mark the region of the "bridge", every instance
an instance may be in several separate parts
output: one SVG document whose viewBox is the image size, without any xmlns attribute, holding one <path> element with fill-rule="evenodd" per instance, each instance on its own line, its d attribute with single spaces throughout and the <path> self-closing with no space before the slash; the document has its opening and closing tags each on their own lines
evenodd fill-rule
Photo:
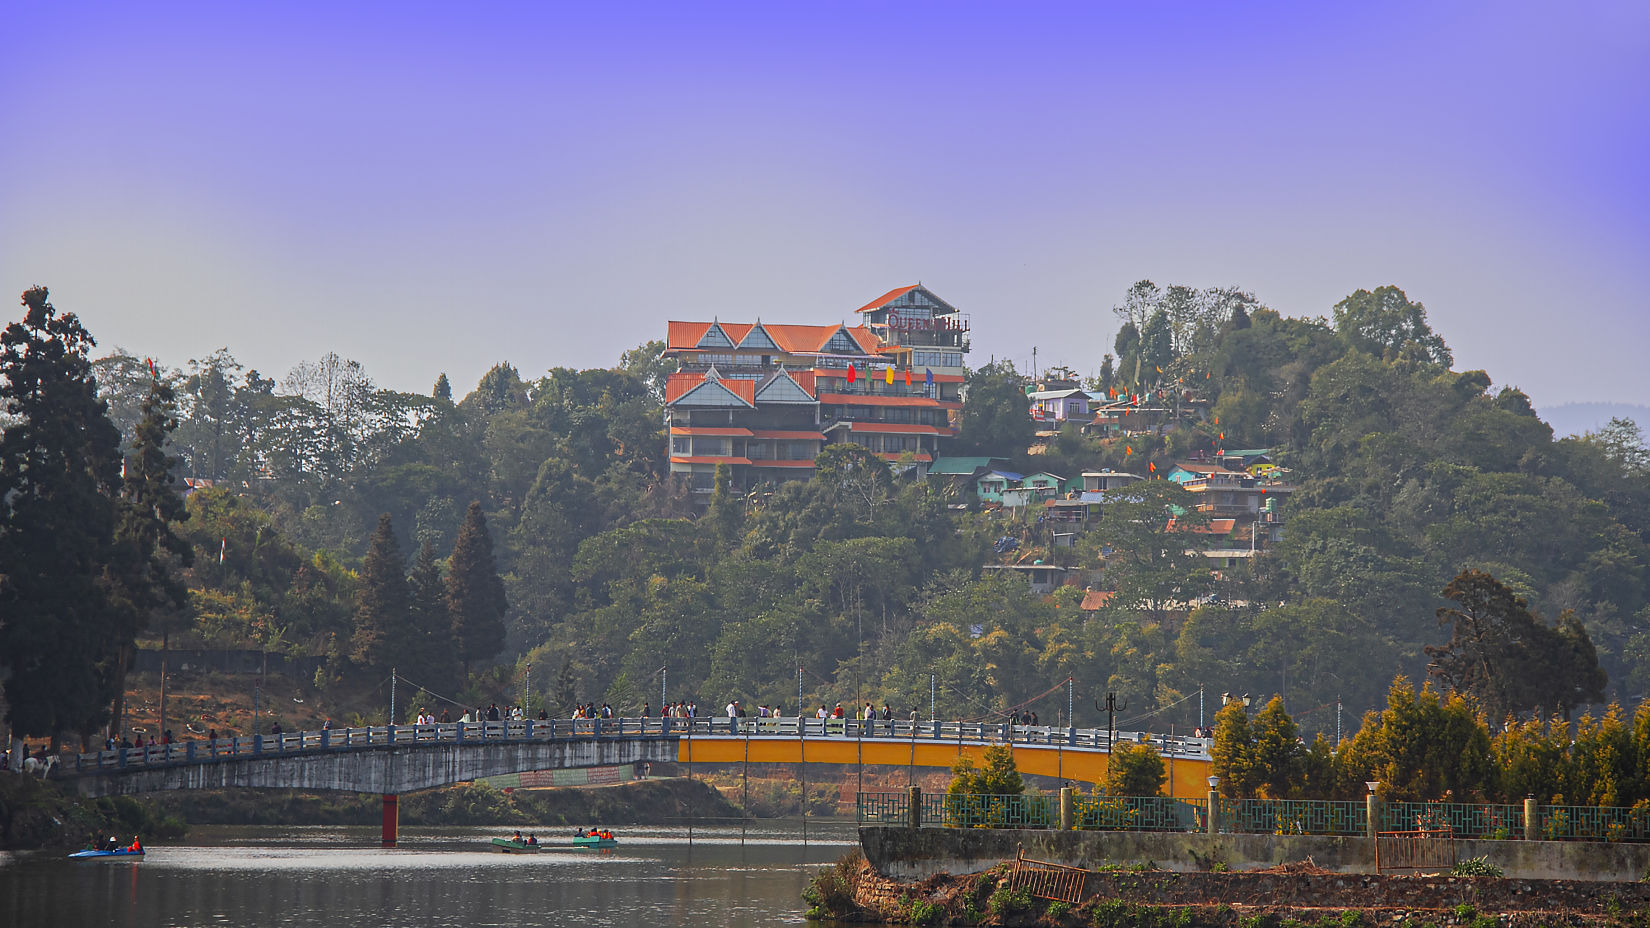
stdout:
<svg viewBox="0 0 1650 928">
<path fill-rule="evenodd" d="M 1105 730 L 965 722 L 721 717 L 476 722 L 322 730 L 225 738 L 80 754 L 53 774 L 89 797 L 167 790 L 236 787 L 354 791 L 384 795 L 384 844 L 393 847 L 399 794 L 524 771 L 619 765 L 647 761 L 692 764 L 773 763 L 810 764 L 950 767 L 960 755 L 980 760 L 987 746 L 1009 745 L 1021 772 L 1093 783 L 1105 778 L 1112 734 Z M 1209 740 L 1117 731 L 1118 741 L 1151 745 L 1166 760 L 1170 795 L 1202 796 L 1210 766 Z"/>
</svg>

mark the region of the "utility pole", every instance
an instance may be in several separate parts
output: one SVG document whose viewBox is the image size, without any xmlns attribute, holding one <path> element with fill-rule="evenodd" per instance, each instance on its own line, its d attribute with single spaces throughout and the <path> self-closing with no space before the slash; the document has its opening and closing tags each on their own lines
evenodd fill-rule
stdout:
<svg viewBox="0 0 1650 928">
<path fill-rule="evenodd" d="M 930 717 L 931 721 L 937 720 L 936 709 L 936 681 L 935 674 L 930 673 Z"/>
<path fill-rule="evenodd" d="M 392 667 L 392 675 L 390 683 L 390 700 L 388 724 L 393 727 L 396 722 L 396 687 L 397 669 Z"/>
<path fill-rule="evenodd" d="M 1074 678 L 1068 675 L 1068 703 L 1066 723 L 1066 727 L 1071 728 L 1075 728 L 1074 713 Z"/>
</svg>

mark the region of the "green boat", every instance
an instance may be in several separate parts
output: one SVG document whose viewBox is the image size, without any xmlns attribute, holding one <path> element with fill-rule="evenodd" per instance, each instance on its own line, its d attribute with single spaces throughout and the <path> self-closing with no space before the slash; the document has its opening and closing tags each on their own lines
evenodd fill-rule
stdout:
<svg viewBox="0 0 1650 928">
<path fill-rule="evenodd" d="M 602 837 L 595 835 L 578 836 L 572 839 L 573 846 L 577 847 L 606 849 L 616 847 L 618 842 L 614 837 Z"/>
<path fill-rule="evenodd" d="M 523 841 L 503 838 L 493 838 L 492 844 L 498 847 L 505 853 L 537 853 L 541 849 L 539 844 L 528 844 Z"/>
</svg>

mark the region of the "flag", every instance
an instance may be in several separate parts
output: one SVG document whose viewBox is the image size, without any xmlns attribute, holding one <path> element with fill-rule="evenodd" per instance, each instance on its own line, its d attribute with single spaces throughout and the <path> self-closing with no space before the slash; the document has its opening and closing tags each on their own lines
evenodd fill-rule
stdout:
<svg viewBox="0 0 1650 928">
<path fill-rule="evenodd" d="M 224 562 L 226 551 L 226 536 L 221 538 L 220 549 L 220 556 L 219 561 L 220 567 Z"/>
<path fill-rule="evenodd" d="M 157 369 L 154 360 L 148 357 L 147 362 L 152 379 L 158 379 Z"/>
<path fill-rule="evenodd" d="M 884 367 L 885 377 L 885 383 L 889 385 L 893 385 L 894 381 L 893 367 Z"/>
<path fill-rule="evenodd" d="M 1157 373 L 1163 373 L 1163 370 L 1161 366 L 1157 366 L 1156 369 Z"/>
<path fill-rule="evenodd" d="M 1149 471 L 1155 474 L 1157 469 L 1154 462 L 1149 464 Z"/>
<path fill-rule="evenodd" d="M 1132 446 L 1127 446 L 1126 444 L 1125 451 L 1125 457 L 1132 455 Z"/>
<path fill-rule="evenodd" d="M 912 376 L 911 369 L 907 368 L 904 371 L 904 384 L 908 387 L 912 385 Z"/>
<path fill-rule="evenodd" d="M 857 372 L 852 362 L 847 369 L 847 375 L 846 379 L 849 384 L 853 384 L 857 378 Z"/>
<path fill-rule="evenodd" d="M 934 376 L 931 369 L 925 368 L 925 385 L 932 388 L 934 381 Z"/>
<path fill-rule="evenodd" d="M 1222 430 L 1219 435 L 1219 439 L 1224 442 L 1224 433 Z"/>
</svg>

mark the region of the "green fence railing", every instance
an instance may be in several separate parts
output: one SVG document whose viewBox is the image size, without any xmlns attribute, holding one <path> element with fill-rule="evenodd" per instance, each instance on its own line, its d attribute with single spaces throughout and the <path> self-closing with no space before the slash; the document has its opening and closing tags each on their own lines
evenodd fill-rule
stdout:
<svg viewBox="0 0 1650 928">
<path fill-rule="evenodd" d="M 1365 801 L 1278 800 L 1217 798 L 1214 803 L 1220 833 L 1247 834 L 1361 836 L 1370 832 Z M 920 794 L 920 824 L 925 827 L 1053 829 L 1059 826 L 1059 797 L 1053 794 L 955 796 L 925 792 Z M 1379 831 L 1408 831 L 1448 827 L 1457 839 L 1523 839 L 1526 833 L 1523 805 L 1393 801 L 1380 803 Z M 1074 796 L 1072 827 L 1089 830 L 1200 832 L 1208 828 L 1206 802 L 1166 797 Z M 1536 806 L 1535 835 L 1544 840 L 1650 843 L 1650 806 L 1632 807 Z M 861 824 L 908 825 L 911 821 L 909 791 L 860 792 L 857 797 L 857 818 Z"/>
<path fill-rule="evenodd" d="M 1544 840 L 1570 840 L 1624 842 L 1650 842 L 1650 809 L 1642 806 L 1631 807 L 1541 806 L 1538 833 Z"/>
<path fill-rule="evenodd" d="M 1383 803 L 1380 821 L 1381 831 L 1411 831 L 1449 827 L 1457 839 L 1514 839 L 1523 837 L 1524 813 L 1522 806 L 1513 804 L 1476 804 L 1437 802 L 1411 802 L 1394 801 Z"/>
<path fill-rule="evenodd" d="M 1367 808 L 1364 802 L 1339 801 L 1242 799 L 1217 799 L 1218 826 L 1221 832 L 1242 834 L 1359 835 L 1367 833 Z"/>
<path fill-rule="evenodd" d="M 1205 803 L 1166 797 L 1078 797 L 1075 802 L 1074 823 L 1075 828 L 1104 830 L 1193 832 L 1206 829 Z"/>
</svg>

